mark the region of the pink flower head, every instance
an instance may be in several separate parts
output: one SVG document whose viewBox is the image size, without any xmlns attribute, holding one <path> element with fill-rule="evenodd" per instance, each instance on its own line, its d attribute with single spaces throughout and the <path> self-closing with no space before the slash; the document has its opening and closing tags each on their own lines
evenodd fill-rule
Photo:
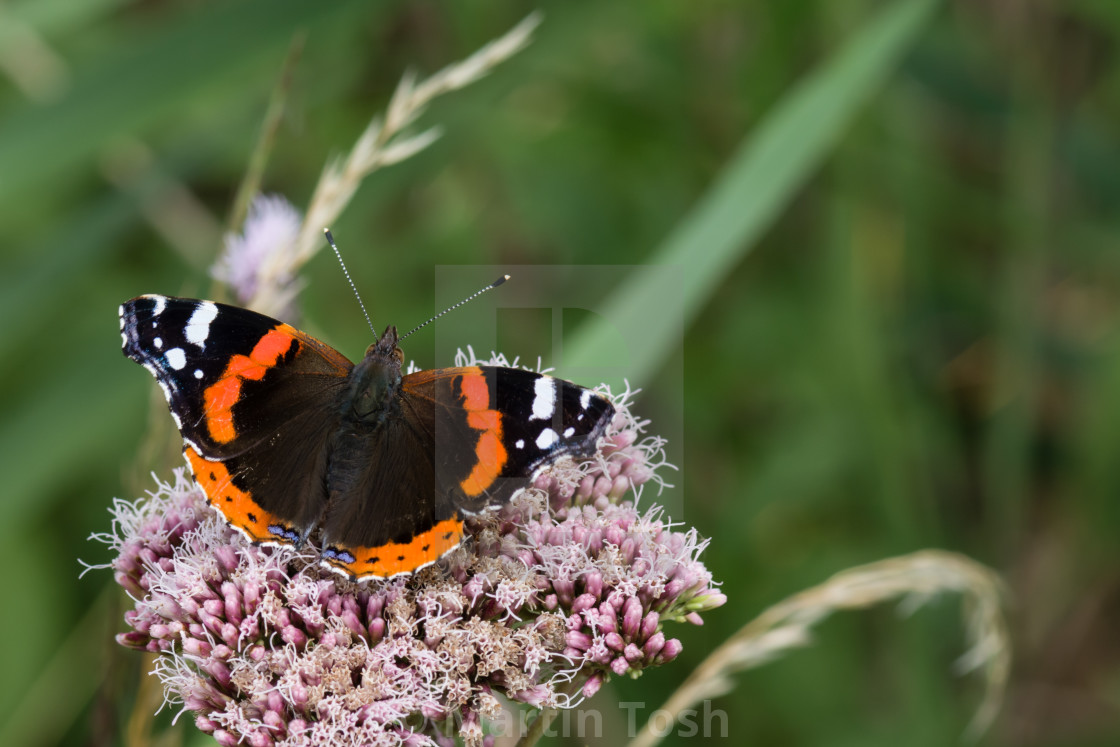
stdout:
<svg viewBox="0 0 1120 747">
<path fill-rule="evenodd" d="M 656 477 L 655 467 L 663 463 L 662 440 L 640 435 L 644 427 L 629 414 L 628 393 L 612 398 L 618 411 L 596 454 L 583 462 L 564 460 L 552 466 L 503 509 L 469 520 L 467 541 L 442 562 L 408 577 L 353 583 L 319 567 L 314 549 L 254 547 L 226 524 L 182 471 L 137 503 L 115 501 L 113 532 L 100 537 L 118 553 L 111 565 L 117 581 L 135 600 L 118 643 L 155 654 L 167 701 L 193 712 L 197 726 L 223 744 L 304 746 L 443 743 L 453 733 L 470 745 L 484 742 L 483 724 L 501 715 L 496 694 L 537 707 L 568 707 L 593 694 L 613 675 L 631 675 L 676 658 L 681 646 L 661 630 L 665 622 L 691 620 L 726 601 L 697 557 L 705 545 L 693 530 L 675 531 L 656 506 L 639 512 L 623 495 Z"/>
<path fill-rule="evenodd" d="M 260 273 L 264 267 L 288 268 L 291 264 L 290 257 L 294 252 L 302 221 L 299 211 L 281 195 L 257 195 L 250 204 L 241 234 L 227 234 L 223 251 L 212 270 L 213 277 L 227 284 L 241 304 L 247 304 L 257 295 Z M 295 291 L 290 271 L 285 270 L 276 281 L 289 302 Z"/>
</svg>

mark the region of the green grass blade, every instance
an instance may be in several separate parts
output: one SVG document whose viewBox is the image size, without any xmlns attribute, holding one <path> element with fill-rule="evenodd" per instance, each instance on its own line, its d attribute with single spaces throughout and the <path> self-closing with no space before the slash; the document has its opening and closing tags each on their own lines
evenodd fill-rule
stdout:
<svg viewBox="0 0 1120 747">
<path fill-rule="evenodd" d="M 785 97 L 731 158 L 722 175 L 649 260 L 650 267 L 636 269 L 631 280 L 615 294 L 603 315 L 611 324 L 589 324 L 580 329 L 565 352 L 565 366 L 586 366 L 611 357 L 618 340 L 617 328 L 650 330 L 642 345 L 632 348 L 626 371 L 631 380 L 640 383 L 653 372 L 677 343 L 673 335 L 654 332 L 689 324 L 723 276 L 744 257 L 812 172 L 819 166 L 865 102 L 869 100 L 919 36 L 939 0 L 910 0 L 890 4 L 835 56 Z M 679 268 L 680 307 L 664 302 L 664 265 Z"/>
<path fill-rule="evenodd" d="M 110 615 L 113 603 L 119 591 L 115 586 L 106 584 L 95 602 L 75 625 L 65 639 L 58 642 L 57 651 L 27 685 L 7 722 L 0 724 L 0 745 L 57 744 L 75 722 L 101 685 L 106 675 L 107 642 L 111 634 L 105 623 L 116 622 Z"/>
</svg>

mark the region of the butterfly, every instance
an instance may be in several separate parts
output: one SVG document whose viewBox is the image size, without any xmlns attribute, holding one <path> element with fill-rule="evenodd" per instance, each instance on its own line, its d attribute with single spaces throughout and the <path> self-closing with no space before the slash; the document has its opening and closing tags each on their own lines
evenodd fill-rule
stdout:
<svg viewBox="0 0 1120 747">
<path fill-rule="evenodd" d="M 331 346 L 280 321 L 241 307 L 200 300 L 146 294 L 124 303 L 119 310 L 123 352 L 154 374 L 183 439 L 185 459 L 212 506 L 254 543 L 302 545 L 315 531 L 322 537 L 321 562 L 328 567 L 355 580 L 409 574 L 438 560 L 460 544 L 466 518 L 507 502 L 542 470 L 564 456 L 590 456 L 614 417 L 615 408 L 607 398 L 567 381 L 517 368 L 485 366 L 442 368 L 403 374 L 397 329 L 390 325 L 356 365 Z"/>
</svg>

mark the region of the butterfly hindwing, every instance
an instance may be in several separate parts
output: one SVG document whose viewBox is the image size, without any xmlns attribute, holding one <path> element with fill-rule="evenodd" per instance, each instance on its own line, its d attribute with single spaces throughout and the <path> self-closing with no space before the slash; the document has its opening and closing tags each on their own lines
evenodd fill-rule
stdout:
<svg viewBox="0 0 1120 747">
<path fill-rule="evenodd" d="M 414 571 L 433 562 L 460 544 L 463 523 L 459 510 L 437 486 L 431 402 L 410 400 L 398 396 L 389 404 L 388 415 L 377 429 L 367 430 L 343 425 L 331 455 L 330 504 L 322 526 L 324 540 L 329 546 L 324 558 L 335 568 L 353 576 L 391 576 Z"/>
<path fill-rule="evenodd" d="M 485 366 L 428 370 L 406 375 L 381 427 L 368 435 L 347 434 L 346 441 L 361 445 L 336 451 L 331 464 L 346 464 L 347 476 L 338 476 L 347 489 L 333 492 L 323 532 L 331 546 L 326 558 L 332 566 L 354 576 L 393 575 L 427 565 L 458 545 L 464 517 L 503 503 L 528 484 L 538 470 L 565 455 L 589 455 L 614 416 L 614 407 L 607 399 L 569 382 L 521 369 Z"/>
</svg>

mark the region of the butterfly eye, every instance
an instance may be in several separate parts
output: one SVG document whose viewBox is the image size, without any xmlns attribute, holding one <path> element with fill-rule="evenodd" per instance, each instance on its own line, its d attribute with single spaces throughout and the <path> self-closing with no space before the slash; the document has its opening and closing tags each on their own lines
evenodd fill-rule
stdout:
<svg viewBox="0 0 1120 747">
<path fill-rule="evenodd" d="M 403 351 L 398 347 L 394 349 L 393 354 L 399 364 L 403 365 L 404 357 Z"/>
</svg>

